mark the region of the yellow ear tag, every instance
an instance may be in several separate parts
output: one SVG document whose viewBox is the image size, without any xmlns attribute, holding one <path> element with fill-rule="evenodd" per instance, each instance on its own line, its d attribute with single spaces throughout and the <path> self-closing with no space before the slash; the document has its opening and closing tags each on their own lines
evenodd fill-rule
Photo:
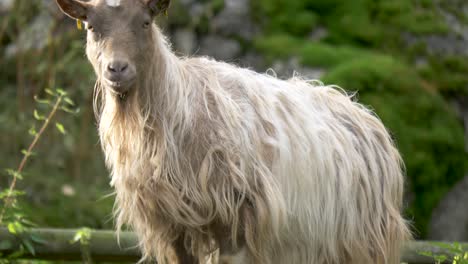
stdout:
<svg viewBox="0 0 468 264">
<path fill-rule="evenodd" d="M 77 24 L 77 28 L 80 30 L 84 29 L 83 28 L 82 21 L 78 19 L 76 22 Z"/>
<path fill-rule="evenodd" d="M 168 12 L 167 9 L 164 13 L 167 18 L 168 16 Z"/>
</svg>

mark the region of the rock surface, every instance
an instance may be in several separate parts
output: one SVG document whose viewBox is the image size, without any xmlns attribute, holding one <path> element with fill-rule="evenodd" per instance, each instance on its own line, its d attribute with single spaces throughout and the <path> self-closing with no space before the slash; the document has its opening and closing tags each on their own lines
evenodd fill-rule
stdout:
<svg viewBox="0 0 468 264">
<path fill-rule="evenodd" d="M 13 6 L 14 0 L 0 0 L 0 13 L 8 12 Z"/>
<path fill-rule="evenodd" d="M 468 241 L 468 174 L 464 179 L 457 184 L 442 200 L 433 212 L 430 227 L 429 239 L 433 240 L 454 241 Z"/>
<path fill-rule="evenodd" d="M 250 0 L 225 0 L 223 9 L 212 21 L 213 27 L 216 32 L 223 35 L 230 35 L 239 36 L 245 39 L 252 39 L 255 33 L 258 29 L 254 25 L 251 20 L 250 9 Z"/>
<path fill-rule="evenodd" d="M 231 61 L 238 58 L 241 52 L 241 46 L 237 41 L 219 36 L 215 35 L 210 35 L 205 37 L 201 40 L 200 47 L 198 54 L 203 55 L 207 55 L 215 58 L 219 60 Z"/>
</svg>

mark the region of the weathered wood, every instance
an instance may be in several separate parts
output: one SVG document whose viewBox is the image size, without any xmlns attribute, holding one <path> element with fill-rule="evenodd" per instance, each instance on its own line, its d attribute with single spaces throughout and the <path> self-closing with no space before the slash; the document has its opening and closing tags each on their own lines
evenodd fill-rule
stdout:
<svg viewBox="0 0 468 264">
<path fill-rule="evenodd" d="M 122 232 L 118 243 L 116 235 L 113 231 L 108 231 L 92 230 L 90 240 L 87 249 L 90 254 L 92 259 L 96 261 L 117 262 L 134 262 L 138 261 L 141 255 L 137 247 L 137 239 L 134 233 L 128 232 Z M 23 236 L 30 237 L 32 234 L 39 237 L 46 242 L 44 244 L 38 243 L 34 243 L 35 255 L 27 254 L 23 255 L 22 258 L 29 259 L 54 260 L 82 260 L 82 249 L 79 243 L 73 243 L 72 241 L 75 235 L 78 230 L 64 229 L 33 229 Z M 425 241 L 414 241 L 407 244 L 403 251 L 402 262 L 416 264 L 431 264 L 435 262 L 431 258 L 420 255 L 419 252 L 428 251 L 438 254 L 451 255 L 448 250 L 440 247 L 435 242 Z M 8 249 L 0 249 L 0 253 L 4 255 L 8 254 L 18 249 L 20 244 L 21 239 L 16 236 L 9 233 L 8 230 L 0 228 L 0 244 L 4 241 L 8 241 L 13 246 Z M 461 246 L 468 251 L 468 243 L 465 243 Z"/>
<path fill-rule="evenodd" d="M 27 253 L 20 258 L 30 259 L 53 260 L 81 260 L 83 256 L 82 247 L 79 242 L 73 243 L 73 238 L 78 230 L 64 229 L 32 229 L 29 234 L 24 234 L 21 236 L 29 237 L 34 234 L 42 239 L 46 243 L 34 243 L 35 256 Z M 140 253 L 137 247 L 137 238 L 132 232 L 121 232 L 118 242 L 116 234 L 112 231 L 104 231 L 92 230 L 89 245 L 86 247 L 93 260 L 111 262 L 118 261 L 126 262 L 124 261 L 134 262 L 138 261 L 140 257 Z M 11 234 L 5 229 L 0 229 L 0 243 L 3 241 L 8 241 L 14 246 L 6 250 L 0 250 L 1 254 L 6 255 L 19 249 L 21 239 L 16 236 Z"/>
</svg>

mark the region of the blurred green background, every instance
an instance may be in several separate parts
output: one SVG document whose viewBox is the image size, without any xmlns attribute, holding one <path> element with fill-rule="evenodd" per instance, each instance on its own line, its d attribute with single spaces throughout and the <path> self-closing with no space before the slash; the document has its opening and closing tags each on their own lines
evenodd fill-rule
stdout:
<svg viewBox="0 0 468 264">
<path fill-rule="evenodd" d="M 395 139 L 405 161 L 408 178 L 405 199 L 405 216 L 413 222 L 415 236 L 419 238 L 438 237 L 434 234 L 443 233 L 452 228 L 468 240 L 468 197 L 449 200 L 458 189 L 468 192 L 468 188 L 456 187 L 467 181 L 468 161 L 464 120 L 468 121 L 468 2 L 463 0 L 182 0 L 174 0 L 168 16 L 157 19 L 174 44 L 174 48 L 180 55 L 207 55 L 261 71 L 273 68 L 281 78 L 290 78 L 295 71 L 309 78 L 318 78 L 327 84 L 336 84 L 349 91 L 356 91 L 360 101 L 377 112 Z M 20 188 L 26 192 L 21 203 L 27 215 L 40 226 L 55 227 L 72 227 L 113 228 L 112 213 L 113 197 L 98 140 L 92 106 L 94 74 L 84 54 L 85 32 L 77 30 L 73 21 L 59 13 L 53 0 L 0 0 L 0 170 L 0 187 L 7 186 L 9 179 L 2 169 L 18 167 L 22 151 L 31 141 L 28 131 L 36 122 L 32 114 L 34 109 L 47 112 L 33 100 L 34 95 L 45 96 L 45 88 L 62 88 L 68 92 L 81 110 L 77 115 L 62 114 L 57 117 L 64 125 L 67 131 L 65 137 L 53 129 L 47 131 L 26 170 L 25 179 L 20 182 Z M 447 217 L 452 211 L 463 212 L 463 207 L 466 211 L 464 216 Z M 443 219 L 447 224 L 438 226 Z"/>
</svg>

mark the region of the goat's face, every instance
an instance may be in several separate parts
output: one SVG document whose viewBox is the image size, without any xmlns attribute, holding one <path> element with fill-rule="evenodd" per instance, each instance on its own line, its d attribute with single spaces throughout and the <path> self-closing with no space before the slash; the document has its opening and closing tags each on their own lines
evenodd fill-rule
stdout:
<svg viewBox="0 0 468 264">
<path fill-rule="evenodd" d="M 147 70 L 154 47 L 153 42 L 154 33 L 152 23 L 154 17 L 168 8 L 170 0 L 92 0 L 87 2 L 78 0 L 56 0 L 57 4 L 64 13 L 75 19 L 84 21 L 87 32 L 87 55 L 102 83 L 107 89 L 122 98 L 134 88 L 139 78 L 145 78 L 143 75 Z"/>
</svg>

